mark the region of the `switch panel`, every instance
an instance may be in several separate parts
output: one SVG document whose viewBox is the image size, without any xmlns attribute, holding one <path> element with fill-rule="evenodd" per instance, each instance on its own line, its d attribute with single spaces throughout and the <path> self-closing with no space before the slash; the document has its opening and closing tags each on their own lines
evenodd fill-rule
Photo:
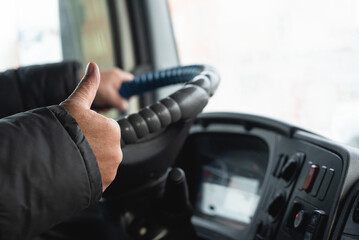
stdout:
<svg viewBox="0 0 359 240">
<path fill-rule="evenodd" d="M 283 221 L 277 232 L 276 239 L 281 240 L 294 239 L 292 240 L 317 239 L 327 238 L 329 229 L 328 220 L 333 218 L 335 207 L 334 203 L 340 193 L 340 180 L 342 168 L 342 161 L 336 154 L 320 148 L 314 148 L 311 144 L 309 151 L 302 150 L 297 147 L 297 152 L 302 152 L 305 157 L 303 165 L 300 169 L 291 195 L 287 194 L 287 209 L 283 215 Z M 285 165 L 289 165 L 290 157 Z M 286 180 L 281 177 L 283 184 Z M 358 208 L 358 222 L 359 220 L 359 206 Z M 287 184 L 288 188 L 291 186 Z"/>
</svg>

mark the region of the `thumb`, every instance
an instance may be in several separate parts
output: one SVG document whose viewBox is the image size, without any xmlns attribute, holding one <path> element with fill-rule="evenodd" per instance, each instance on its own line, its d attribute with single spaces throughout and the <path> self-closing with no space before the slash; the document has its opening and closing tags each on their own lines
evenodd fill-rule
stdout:
<svg viewBox="0 0 359 240">
<path fill-rule="evenodd" d="M 100 80 L 100 72 L 98 67 L 96 63 L 92 62 L 91 62 L 87 65 L 84 76 L 81 81 L 76 88 L 69 98 L 66 100 L 76 103 L 76 105 L 79 105 L 89 110 L 95 97 L 99 86 Z"/>
</svg>

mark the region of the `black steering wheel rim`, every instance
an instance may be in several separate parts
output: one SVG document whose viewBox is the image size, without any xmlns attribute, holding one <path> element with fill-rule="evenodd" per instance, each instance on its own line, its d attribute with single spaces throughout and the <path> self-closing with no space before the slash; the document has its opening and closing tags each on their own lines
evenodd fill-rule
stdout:
<svg viewBox="0 0 359 240">
<path fill-rule="evenodd" d="M 122 138 L 124 144 L 132 144 L 152 133 L 157 132 L 166 127 L 170 124 L 195 117 L 201 112 L 206 105 L 209 99 L 214 93 L 218 86 L 219 82 L 219 76 L 216 70 L 212 67 L 208 65 L 192 65 L 151 72 L 137 77 L 131 82 L 127 82 L 121 87 L 120 92 L 125 97 L 136 95 L 162 87 L 178 83 L 186 83 L 182 88 L 169 96 L 160 100 L 153 104 L 142 109 L 136 113 L 126 116 L 118 121 L 121 128 Z"/>
</svg>

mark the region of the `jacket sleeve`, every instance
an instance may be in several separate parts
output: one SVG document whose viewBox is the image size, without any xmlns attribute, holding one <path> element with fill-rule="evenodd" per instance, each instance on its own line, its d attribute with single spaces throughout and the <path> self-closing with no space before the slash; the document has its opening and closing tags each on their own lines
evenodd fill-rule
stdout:
<svg viewBox="0 0 359 240">
<path fill-rule="evenodd" d="M 61 106 L 50 106 L 14 115 L 0 120 L 0 238 L 9 240 L 18 239 L 30 239 L 42 233 L 51 227 L 96 202 L 100 199 L 102 192 L 102 185 L 100 173 L 96 158 L 90 146 L 81 131 L 74 118 Z"/>
<path fill-rule="evenodd" d="M 79 63 L 75 62 L 64 62 L 58 63 L 21 67 L 15 70 L 8 70 L 0 74 L 0 118 L 12 115 L 21 112 L 36 108 L 57 104 L 66 99 L 70 95 L 77 85 L 81 71 L 81 67 Z"/>
</svg>

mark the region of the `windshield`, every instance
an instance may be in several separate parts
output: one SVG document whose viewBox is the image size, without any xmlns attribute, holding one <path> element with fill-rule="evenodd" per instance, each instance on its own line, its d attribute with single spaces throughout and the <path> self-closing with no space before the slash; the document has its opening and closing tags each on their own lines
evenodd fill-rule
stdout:
<svg viewBox="0 0 359 240">
<path fill-rule="evenodd" d="M 206 63 L 216 66 L 221 74 L 222 81 L 217 93 L 204 111 L 232 111 L 263 115 L 291 123 L 313 131 L 336 140 L 359 146 L 359 84 L 359 2 L 352 0 L 329 1 L 323 0 L 312 1 L 258 0 L 247 1 L 241 0 L 192 0 L 168 0 L 181 64 Z"/>
</svg>

